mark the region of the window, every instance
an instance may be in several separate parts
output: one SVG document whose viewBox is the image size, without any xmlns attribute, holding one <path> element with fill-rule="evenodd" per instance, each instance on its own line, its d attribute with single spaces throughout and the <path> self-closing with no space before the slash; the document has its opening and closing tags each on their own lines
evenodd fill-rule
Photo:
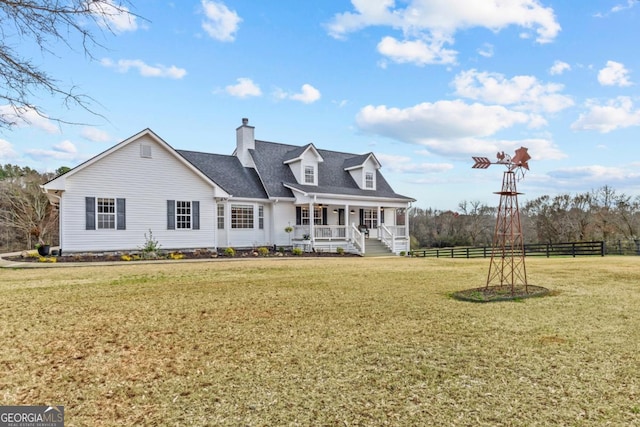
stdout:
<svg viewBox="0 0 640 427">
<path fill-rule="evenodd" d="M 317 206 L 315 206 L 313 215 L 314 217 L 314 225 L 326 225 L 326 208 Z M 300 213 L 299 218 L 300 216 L 300 221 L 297 225 L 310 225 L 310 218 L 309 214 L 310 212 L 308 207 L 298 207 Z"/>
<path fill-rule="evenodd" d="M 222 204 L 218 204 L 217 207 L 217 228 L 220 229 L 224 229 L 225 227 L 225 206 Z"/>
<path fill-rule="evenodd" d="M 167 229 L 169 230 L 180 229 L 185 230 L 189 229 L 194 230 L 199 230 L 200 226 L 200 206 L 199 201 L 183 201 L 167 200 Z"/>
<path fill-rule="evenodd" d="M 258 207 L 258 217 L 259 229 L 264 229 L 264 206 L 260 205 Z"/>
<path fill-rule="evenodd" d="M 374 189 L 374 176 L 373 172 L 366 172 L 365 175 L 365 188 L 368 189 Z"/>
<path fill-rule="evenodd" d="M 97 198 L 97 229 L 115 229 L 116 222 L 115 207 L 115 199 L 111 198 Z"/>
<path fill-rule="evenodd" d="M 254 228 L 254 211 L 253 206 L 249 205 L 231 205 L 231 228 L 240 229 L 250 229 Z"/>
<path fill-rule="evenodd" d="M 314 166 L 310 165 L 308 165 L 304 167 L 304 180 L 305 184 L 315 184 L 315 170 Z"/>
<path fill-rule="evenodd" d="M 126 230 L 126 199 L 120 198 L 107 198 L 85 197 L 85 230 L 92 230 L 100 229 L 109 230 Z"/>
<path fill-rule="evenodd" d="M 191 229 L 191 201 L 176 201 L 176 229 Z"/>
<path fill-rule="evenodd" d="M 363 224 L 369 229 L 373 229 L 377 228 L 378 224 L 378 213 L 377 209 L 363 209 Z"/>
</svg>

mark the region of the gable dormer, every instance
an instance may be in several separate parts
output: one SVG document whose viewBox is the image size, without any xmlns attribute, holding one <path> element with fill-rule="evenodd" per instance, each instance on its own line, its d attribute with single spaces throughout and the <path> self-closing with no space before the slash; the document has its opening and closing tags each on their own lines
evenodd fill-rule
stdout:
<svg viewBox="0 0 640 427">
<path fill-rule="evenodd" d="M 289 152 L 283 163 L 289 166 L 298 184 L 318 186 L 318 176 L 319 164 L 323 162 L 324 160 L 319 152 L 312 143 Z"/>
<path fill-rule="evenodd" d="M 344 165 L 344 170 L 349 172 L 352 178 L 356 183 L 360 189 L 367 190 L 376 190 L 377 186 L 376 178 L 377 176 L 377 170 L 381 168 L 381 165 L 373 153 L 369 153 L 353 157 L 345 160 Z"/>
</svg>

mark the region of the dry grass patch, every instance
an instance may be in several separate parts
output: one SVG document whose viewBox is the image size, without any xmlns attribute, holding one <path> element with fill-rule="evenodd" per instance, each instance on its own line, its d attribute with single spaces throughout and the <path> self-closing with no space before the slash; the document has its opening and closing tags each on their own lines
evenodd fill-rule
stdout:
<svg viewBox="0 0 640 427">
<path fill-rule="evenodd" d="M 0 291 L 4 298 L 0 310 L 0 392 L 3 404 L 64 404 L 68 425 L 497 425 L 640 425 L 640 266 L 637 258 L 528 259 L 529 282 L 552 290 L 555 296 L 485 305 L 463 302 L 447 297 L 451 292 L 484 285 L 488 261 L 398 258 L 259 260 L 0 271 Z"/>
</svg>

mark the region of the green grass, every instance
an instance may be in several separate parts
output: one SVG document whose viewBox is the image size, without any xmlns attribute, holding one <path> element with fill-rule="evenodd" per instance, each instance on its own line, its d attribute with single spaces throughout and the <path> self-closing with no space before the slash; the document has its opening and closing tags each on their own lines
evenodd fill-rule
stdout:
<svg viewBox="0 0 640 427">
<path fill-rule="evenodd" d="M 0 270 L 0 396 L 3 405 L 64 404 L 67 425 L 337 425 L 570 426 L 640 425 L 640 258 L 527 259 L 529 283 L 549 288 L 554 296 L 488 304 L 473 304 L 448 297 L 452 292 L 485 285 L 488 260 L 385 258 L 262 259 L 101 267 Z"/>
</svg>

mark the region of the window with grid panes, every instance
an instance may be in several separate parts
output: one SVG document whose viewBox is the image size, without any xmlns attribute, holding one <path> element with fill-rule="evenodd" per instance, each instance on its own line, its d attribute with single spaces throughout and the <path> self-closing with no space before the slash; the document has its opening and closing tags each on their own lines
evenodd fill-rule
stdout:
<svg viewBox="0 0 640 427">
<path fill-rule="evenodd" d="M 116 222 L 115 205 L 115 199 L 111 198 L 97 198 L 97 229 L 115 229 Z"/>
<path fill-rule="evenodd" d="M 254 228 L 254 211 L 253 206 L 249 205 L 231 205 L 231 228 L 240 229 L 249 229 Z"/>
<path fill-rule="evenodd" d="M 191 229 L 191 201 L 176 201 L 176 229 Z"/>
<path fill-rule="evenodd" d="M 217 207 L 217 228 L 220 229 L 224 229 L 225 227 L 225 206 L 221 204 L 220 203 Z"/>
</svg>

